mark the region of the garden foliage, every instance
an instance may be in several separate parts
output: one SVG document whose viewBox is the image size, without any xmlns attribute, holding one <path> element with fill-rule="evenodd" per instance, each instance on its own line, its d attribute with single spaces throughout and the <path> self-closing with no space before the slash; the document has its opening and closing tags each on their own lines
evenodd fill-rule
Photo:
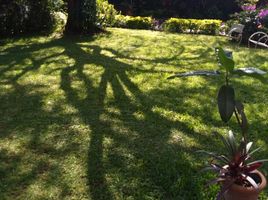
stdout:
<svg viewBox="0 0 268 200">
<path fill-rule="evenodd" d="M 206 19 L 202 20 L 194 19 L 184 19 L 174 18 L 170 18 L 170 19 L 164 22 L 164 30 L 170 32 L 174 32 L 181 33 L 185 32 L 196 33 L 210 34 L 213 35 L 217 33 L 217 32 L 220 28 L 222 21 L 220 20 L 210 20 Z"/>
<path fill-rule="evenodd" d="M 116 22 L 116 15 L 118 15 L 121 13 L 117 11 L 112 4 L 109 4 L 108 0 L 98 0 L 96 1 L 97 5 L 97 19 L 96 21 L 98 26 L 105 27 L 109 27 L 114 26 L 114 25 Z"/>
<path fill-rule="evenodd" d="M 238 13 L 236 13 L 232 15 L 232 19 L 228 22 L 231 26 L 231 24 L 239 23 L 245 25 L 245 27 L 243 33 L 243 42 L 246 43 L 248 42 L 248 38 L 254 33 L 258 31 L 268 32 L 268 2 L 266 3 L 258 4 L 257 5 L 258 1 L 254 0 L 242 1 L 240 3 L 242 11 Z"/>
<path fill-rule="evenodd" d="M 116 24 L 115 22 L 114 26 L 123 28 L 136 29 L 152 29 L 153 27 L 154 22 L 153 18 L 149 17 L 142 17 L 138 16 L 136 17 L 120 15 L 117 15 L 116 18 Z"/>
<path fill-rule="evenodd" d="M 4 36 L 8 36 L 13 35 L 24 33 L 34 33 L 47 32 L 52 31 L 56 21 L 54 17 L 53 12 L 58 10 L 61 6 L 63 4 L 62 0 L 40 0 L 36 1 L 30 0 L 2 0 L 0 4 L 0 35 Z"/>
</svg>

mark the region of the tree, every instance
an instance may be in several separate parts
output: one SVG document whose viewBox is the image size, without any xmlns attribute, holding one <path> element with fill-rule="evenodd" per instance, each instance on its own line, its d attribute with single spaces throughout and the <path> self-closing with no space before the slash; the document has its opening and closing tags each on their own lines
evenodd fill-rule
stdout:
<svg viewBox="0 0 268 200">
<path fill-rule="evenodd" d="M 53 14 L 58 9 L 62 6 L 62 0 L 4 0 L 0 0 L 0 36 L 11 36 L 20 34 L 31 33 L 48 33 L 52 32 L 56 24 L 56 20 Z"/>
<path fill-rule="evenodd" d="M 229 15 L 234 13 L 240 11 L 237 1 L 239 0 L 226 0 L 222 3 L 223 0 L 156 0 L 113 0 L 109 0 L 109 3 L 112 3 L 116 9 L 122 11 L 123 14 L 128 14 L 129 7 L 134 7 L 132 14 L 134 15 L 151 16 L 158 18 L 180 17 L 185 18 L 217 18 L 225 20 L 229 19 Z"/>
<path fill-rule="evenodd" d="M 92 33 L 96 31 L 96 25 L 95 27 L 96 17 L 96 0 L 68 0 L 68 16 L 67 23 L 65 29 L 65 33 L 68 34 L 75 34 Z"/>
</svg>

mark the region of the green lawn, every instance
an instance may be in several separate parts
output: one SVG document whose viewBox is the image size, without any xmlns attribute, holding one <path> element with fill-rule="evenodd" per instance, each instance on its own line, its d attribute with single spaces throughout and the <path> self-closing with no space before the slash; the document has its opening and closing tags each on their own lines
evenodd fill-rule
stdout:
<svg viewBox="0 0 268 200">
<path fill-rule="evenodd" d="M 234 58 L 240 67 L 253 66 L 268 71 L 268 51 L 232 46 L 224 38 L 212 36 L 167 34 L 159 32 L 119 29 L 109 29 L 110 33 L 92 37 L 53 39 L 44 37 L 4 40 L 0 44 L 0 199 L 20 200 L 57 199 L 75 199 L 109 200 L 113 199 L 142 200 L 162 199 L 167 200 L 213 200 L 218 189 L 216 186 L 205 189 L 204 184 L 212 175 L 198 172 L 206 162 L 194 151 L 198 149 L 219 150 L 222 146 L 210 133 L 216 129 L 223 133 L 227 128 L 221 121 L 217 112 L 216 101 L 217 89 L 224 81 L 213 77 L 195 77 L 166 80 L 173 73 L 201 69 L 217 69 L 213 48 L 220 43 L 224 47 L 235 51 Z M 250 78 L 243 78 L 232 81 L 238 97 L 244 102 L 250 125 L 250 136 L 256 145 L 263 145 L 263 151 L 257 154 L 257 158 L 268 158 L 267 136 L 268 132 L 268 92 L 268 86 Z M 234 118 L 230 125 L 234 131 L 239 132 Z M 268 189 L 262 195 L 262 199 L 268 199 Z M 267 164 L 261 170 L 267 174 Z"/>
</svg>

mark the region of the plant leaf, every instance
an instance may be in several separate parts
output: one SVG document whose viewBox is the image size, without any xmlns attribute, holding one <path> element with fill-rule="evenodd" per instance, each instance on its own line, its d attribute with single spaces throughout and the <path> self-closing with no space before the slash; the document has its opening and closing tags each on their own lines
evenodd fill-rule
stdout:
<svg viewBox="0 0 268 200">
<path fill-rule="evenodd" d="M 178 73 L 167 78 L 168 79 L 173 79 L 178 77 L 182 77 L 197 76 L 216 76 L 220 75 L 220 72 L 216 70 L 201 70 L 197 71 L 191 71 L 183 73 Z"/>
<path fill-rule="evenodd" d="M 249 153 L 249 151 L 253 144 L 253 142 L 249 142 L 246 146 L 246 153 Z"/>
<path fill-rule="evenodd" d="M 263 160 L 259 160 L 246 164 L 248 165 L 252 165 L 258 163 L 268 162 L 268 159 L 261 159 Z"/>
<path fill-rule="evenodd" d="M 233 114 L 235 109 L 235 94 L 234 89 L 230 86 L 223 85 L 220 89 L 219 91 L 217 101 L 218 99 L 218 109 L 222 120 L 226 123 L 229 121 Z"/>
<path fill-rule="evenodd" d="M 227 141 L 229 144 L 232 150 L 232 154 L 234 158 L 235 157 L 237 152 L 237 148 L 235 138 L 232 131 L 230 130 L 228 134 Z"/>
<path fill-rule="evenodd" d="M 249 176 L 243 174 L 243 176 L 256 190 L 258 187 L 257 183 L 254 181 L 254 179 Z"/>
<path fill-rule="evenodd" d="M 226 171 L 227 170 L 223 168 L 219 165 L 211 163 L 210 166 L 208 166 L 202 169 L 201 172 L 208 171 L 210 170 L 216 172 Z"/>
<path fill-rule="evenodd" d="M 248 153 L 249 156 L 253 156 L 251 155 L 253 154 L 261 149 L 263 147 L 259 147 L 254 150 Z"/>
<path fill-rule="evenodd" d="M 252 67 L 248 67 L 246 68 L 239 68 L 235 70 L 234 70 L 230 73 L 235 74 L 241 76 L 247 76 L 258 79 L 259 80 L 264 83 L 267 83 L 267 78 L 263 75 L 267 74 L 266 72 L 261 70 L 257 68 Z"/>
<path fill-rule="evenodd" d="M 244 133 L 246 133 L 248 129 L 248 122 L 246 116 L 244 112 L 242 112 L 241 115 L 241 120 L 242 122 L 241 127 Z"/>
<path fill-rule="evenodd" d="M 249 173 L 261 167 L 263 163 L 261 162 L 257 162 L 255 163 L 246 165 L 244 169 L 242 170 L 246 173 Z"/>
<path fill-rule="evenodd" d="M 234 68 L 235 63 L 231 56 L 227 56 L 225 51 L 220 47 L 219 47 L 217 48 L 216 49 L 216 54 L 218 58 L 219 64 L 220 62 L 220 67 L 223 67 L 226 71 L 231 72 L 235 69 Z"/>
<path fill-rule="evenodd" d="M 202 172 L 211 171 L 209 170 L 213 171 L 218 172 L 220 171 L 220 169 L 210 166 L 208 166 L 204 168 L 200 171 Z"/>
<path fill-rule="evenodd" d="M 220 177 L 217 178 L 212 180 L 207 183 L 206 186 L 209 186 L 215 184 L 219 182 L 221 182 L 225 181 L 225 179 Z"/>
<path fill-rule="evenodd" d="M 228 164 L 229 160 L 223 155 L 218 155 L 212 152 L 209 152 L 204 150 L 200 150 L 196 152 L 201 153 L 203 153 L 208 155 L 216 159 L 217 160 L 218 160 L 226 164 Z"/>
<path fill-rule="evenodd" d="M 239 114 L 241 114 L 241 112 L 244 112 L 244 104 L 243 106 L 242 102 L 238 101 L 235 101 L 235 106 Z"/>
<path fill-rule="evenodd" d="M 214 134 L 220 138 L 228 152 L 229 152 L 229 156 L 232 160 L 233 156 L 233 151 L 229 143 L 226 138 L 217 132 L 213 132 Z"/>
</svg>

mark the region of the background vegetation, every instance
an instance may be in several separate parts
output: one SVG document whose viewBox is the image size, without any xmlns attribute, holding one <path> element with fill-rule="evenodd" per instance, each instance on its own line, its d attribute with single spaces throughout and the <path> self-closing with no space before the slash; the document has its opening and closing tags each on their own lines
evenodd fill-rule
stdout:
<svg viewBox="0 0 268 200">
<path fill-rule="evenodd" d="M 236 0 L 225 0 L 223 4 L 221 0 L 157 0 L 159 1 L 151 0 L 109 0 L 109 2 L 115 5 L 116 9 L 120 10 L 123 14 L 127 15 L 131 15 L 152 16 L 156 18 L 168 18 L 172 17 L 187 18 L 210 19 L 220 19 L 225 20 L 229 19 L 229 15 L 240 10 Z"/>
</svg>

